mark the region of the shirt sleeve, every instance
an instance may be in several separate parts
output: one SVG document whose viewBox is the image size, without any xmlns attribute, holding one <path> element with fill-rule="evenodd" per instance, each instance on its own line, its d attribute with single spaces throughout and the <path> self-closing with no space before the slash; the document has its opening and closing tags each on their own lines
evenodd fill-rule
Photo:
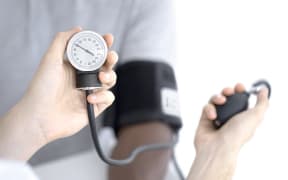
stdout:
<svg viewBox="0 0 288 180">
<path fill-rule="evenodd" d="M 15 180 L 38 180 L 38 179 L 29 166 L 23 162 L 13 161 L 4 160 L 0 160 L 0 179 Z"/>
<path fill-rule="evenodd" d="M 162 61 L 166 62 L 171 65 L 175 65 L 175 46 L 175 32 L 175 18 L 172 0 L 138 0 L 130 11 L 130 17 L 127 24 L 123 40 L 121 45 L 120 54 L 120 63 L 124 63 L 131 60 L 141 60 Z"/>
</svg>

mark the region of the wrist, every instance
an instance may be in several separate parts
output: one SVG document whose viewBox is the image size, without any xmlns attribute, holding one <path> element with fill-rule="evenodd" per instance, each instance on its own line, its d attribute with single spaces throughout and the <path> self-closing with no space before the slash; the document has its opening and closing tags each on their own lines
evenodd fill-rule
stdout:
<svg viewBox="0 0 288 180">
<path fill-rule="evenodd" d="M 203 153 L 210 153 L 211 149 L 217 150 L 221 151 L 232 152 L 235 154 L 237 154 L 240 150 L 242 146 L 242 144 L 241 142 L 237 140 L 233 140 L 224 136 L 220 135 L 215 135 L 211 138 L 209 135 L 207 139 L 206 137 L 202 135 L 200 138 L 200 136 L 195 138 L 195 144 L 196 154 Z"/>
<path fill-rule="evenodd" d="M 210 146 L 204 149 L 204 148 L 197 152 L 196 154 L 196 158 L 201 157 L 199 158 L 204 157 L 211 158 L 214 160 L 222 159 L 223 160 L 228 160 L 228 161 L 232 160 L 236 160 L 238 156 L 239 150 L 240 149 L 233 147 L 229 147 L 231 146 L 223 144 L 216 142 L 218 143 L 210 144 Z"/>
<path fill-rule="evenodd" d="M 0 158 L 22 160 L 27 160 L 37 151 L 46 144 L 46 140 L 42 133 L 41 129 L 37 120 L 36 113 L 34 114 L 27 110 L 30 106 L 26 104 L 22 101 L 21 101 L 13 107 L 0 121 Z"/>
<path fill-rule="evenodd" d="M 236 164 L 239 151 L 237 150 L 239 149 L 229 147 L 225 145 L 218 143 L 214 143 L 216 144 L 210 144 L 209 148 L 204 148 L 198 151 L 195 158 L 194 162 L 189 174 L 189 178 L 187 179 L 200 180 L 208 180 L 212 179 L 217 180 L 228 180 L 232 178 Z"/>
</svg>

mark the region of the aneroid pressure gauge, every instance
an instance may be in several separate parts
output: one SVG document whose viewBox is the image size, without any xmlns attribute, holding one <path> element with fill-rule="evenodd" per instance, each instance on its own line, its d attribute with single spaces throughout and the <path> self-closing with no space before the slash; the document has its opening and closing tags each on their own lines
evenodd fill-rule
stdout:
<svg viewBox="0 0 288 180">
<path fill-rule="evenodd" d="M 81 31 L 73 36 L 68 43 L 66 52 L 68 59 L 72 65 L 77 71 L 76 80 L 76 84 L 77 88 L 85 90 L 89 90 L 99 88 L 101 87 L 101 83 L 98 79 L 98 71 L 105 62 L 107 55 L 108 50 L 107 45 L 105 41 L 102 36 L 92 31 Z"/>
</svg>

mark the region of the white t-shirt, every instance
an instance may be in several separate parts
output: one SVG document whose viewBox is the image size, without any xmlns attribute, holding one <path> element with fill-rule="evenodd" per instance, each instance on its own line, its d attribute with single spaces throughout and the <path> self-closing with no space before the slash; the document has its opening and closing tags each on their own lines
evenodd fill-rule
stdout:
<svg viewBox="0 0 288 180">
<path fill-rule="evenodd" d="M 101 34 L 110 33 L 114 34 L 115 38 L 115 42 L 112 48 L 118 52 L 120 56 L 120 64 L 130 60 L 141 59 L 165 61 L 171 63 L 175 62 L 174 55 L 174 17 L 172 13 L 172 0 L 60 0 L 20 0 L 2 0 L 0 8 L 0 38 L 1 42 L 0 49 L 0 59 L 1 63 L 0 70 L 0 117 L 9 110 L 19 99 L 23 94 L 27 87 L 43 55 L 49 46 L 52 39 L 57 32 L 66 30 L 79 25 L 86 29 L 95 31 Z"/>
</svg>

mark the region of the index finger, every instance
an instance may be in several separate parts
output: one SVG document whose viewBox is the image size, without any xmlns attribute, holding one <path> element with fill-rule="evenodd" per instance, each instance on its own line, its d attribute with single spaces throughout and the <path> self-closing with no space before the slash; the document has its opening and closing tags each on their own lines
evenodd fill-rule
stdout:
<svg viewBox="0 0 288 180">
<path fill-rule="evenodd" d="M 111 70 L 113 69 L 116 64 L 118 60 L 118 54 L 114 51 L 110 51 L 107 56 L 107 58 L 105 63 L 102 68 L 102 70 L 106 71 Z"/>
</svg>

